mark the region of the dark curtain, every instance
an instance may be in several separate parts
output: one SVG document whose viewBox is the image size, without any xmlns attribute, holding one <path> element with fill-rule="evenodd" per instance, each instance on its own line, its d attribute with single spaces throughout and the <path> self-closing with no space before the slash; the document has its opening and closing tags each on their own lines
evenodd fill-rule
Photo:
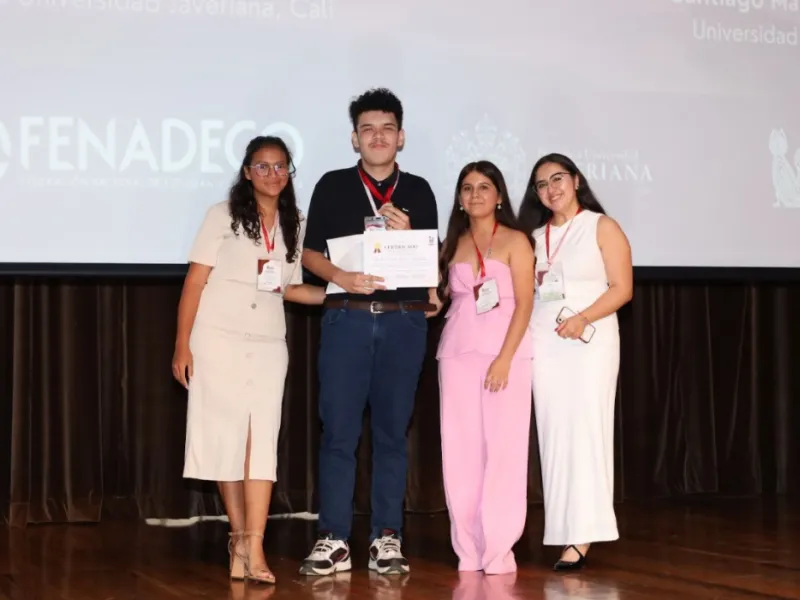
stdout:
<svg viewBox="0 0 800 600">
<path fill-rule="evenodd" d="M 170 371 L 180 279 L 146 280 L 131 280 L 0 279 L 0 508 L 4 520 L 17 527 L 31 523 L 97 521 L 107 514 L 138 518 L 184 518 L 223 513 L 213 485 L 182 479 L 186 398 Z M 800 286 L 796 284 L 712 284 L 643 282 L 636 285 L 634 301 L 621 312 L 622 362 L 617 402 L 616 475 L 617 500 L 693 495 L 796 495 L 799 485 L 800 377 L 792 370 L 800 357 Z M 291 361 L 284 403 L 278 478 L 271 513 L 316 512 L 316 472 L 319 429 L 316 407 L 316 351 L 319 335 L 318 309 L 290 306 L 287 318 Z M 407 510 L 418 512 L 444 511 L 438 429 L 438 393 L 434 351 L 442 323 L 432 322 L 428 358 L 419 387 L 416 412 L 410 432 Z M 366 425 L 359 452 L 356 503 L 358 512 L 369 512 L 370 432 Z M 536 431 L 532 426 L 529 477 L 530 503 L 541 502 Z"/>
</svg>

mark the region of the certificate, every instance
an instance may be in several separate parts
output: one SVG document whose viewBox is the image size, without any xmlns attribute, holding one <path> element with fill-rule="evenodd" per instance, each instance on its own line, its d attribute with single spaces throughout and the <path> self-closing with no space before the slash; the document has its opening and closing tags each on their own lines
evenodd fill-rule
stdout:
<svg viewBox="0 0 800 600">
<path fill-rule="evenodd" d="M 438 232 L 434 230 L 371 230 L 363 233 L 363 273 L 383 277 L 386 289 L 409 288 L 432 288 L 438 286 L 439 281 L 438 262 Z"/>
<path fill-rule="evenodd" d="M 362 241 L 363 234 L 358 234 L 343 237 L 328 239 L 327 243 L 329 259 L 335 266 L 345 271 L 358 272 L 362 272 L 363 266 L 363 239 Z M 332 282 L 327 284 L 326 293 L 328 294 L 344 293 L 345 290 Z"/>
</svg>

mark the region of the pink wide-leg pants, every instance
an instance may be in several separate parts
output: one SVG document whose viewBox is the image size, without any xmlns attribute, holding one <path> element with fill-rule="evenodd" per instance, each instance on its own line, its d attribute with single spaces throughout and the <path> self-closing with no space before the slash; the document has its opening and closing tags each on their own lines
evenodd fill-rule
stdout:
<svg viewBox="0 0 800 600">
<path fill-rule="evenodd" d="M 527 510 L 527 480 L 530 426 L 532 404 L 530 359 L 515 359 L 510 369 L 508 386 L 497 393 L 483 389 L 485 376 L 494 357 L 474 353 L 439 359 L 439 377 L 441 401 L 441 433 L 444 487 L 451 523 L 451 542 L 458 558 L 460 571 L 484 571 L 487 575 L 516 572 L 516 563 L 512 548 L 524 532 Z"/>
</svg>

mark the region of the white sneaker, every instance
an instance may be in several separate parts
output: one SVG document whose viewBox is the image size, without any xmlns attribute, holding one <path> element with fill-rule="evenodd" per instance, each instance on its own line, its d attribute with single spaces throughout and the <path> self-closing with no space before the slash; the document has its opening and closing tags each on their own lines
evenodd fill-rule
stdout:
<svg viewBox="0 0 800 600">
<path fill-rule="evenodd" d="M 329 575 L 333 573 L 352 570 L 349 544 L 342 540 L 335 539 L 330 535 L 320 536 L 316 542 L 311 552 L 301 565 L 299 571 L 300 575 L 315 575 L 320 576 Z"/>
<path fill-rule="evenodd" d="M 374 540 L 369 549 L 369 569 L 377 572 L 380 574 L 401 574 L 410 572 L 410 568 L 408 560 L 403 555 L 401 549 L 401 541 L 398 535 L 394 531 L 388 530 L 384 530 L 382 536 Z"/>
</svg>

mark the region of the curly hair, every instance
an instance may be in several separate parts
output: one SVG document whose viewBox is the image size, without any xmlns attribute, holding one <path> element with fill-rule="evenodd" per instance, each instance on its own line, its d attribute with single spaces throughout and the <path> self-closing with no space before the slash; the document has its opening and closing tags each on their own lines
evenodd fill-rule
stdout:
<svg viewBox="0 0 800 600">
<path fill-rule="evenodd" d="M 403 125 L 404 112 L 402 104 L 396 95 L 386 88 L 375 88 L 365 92 L 351 102 L 349 106 L 349 115 L 354 131 L 358 129 L 358 120 L 361 114 L 366 112 L 377 111 L 393 114 L 396 119 L 398 129 L 402 129 Z"/>
<path fill-rule="evenodd" d="M 279 223 L 287 251 L 286 259 L 290 264 L 299 257 L 298 243 L 300 224 L 300 213 L 298 209 L 293 182 L 294 165 L 292 155 L 287 145 L 279 136 L 258 136 L 249 142 L 236 180 L 230 188 L 229 197 L 229 210 L 231 217 L 231 229 L 238 237 L 240 228 L 248 238 L 259 244 L 262 238 L 261 224 L 252 183 L 245 175 L 245 169 L 251 165 L 254 154 L 265 148 L 276 148 L 285 154 L 290 175 L 286 185 L 279 196 Z"/>
</svg>

